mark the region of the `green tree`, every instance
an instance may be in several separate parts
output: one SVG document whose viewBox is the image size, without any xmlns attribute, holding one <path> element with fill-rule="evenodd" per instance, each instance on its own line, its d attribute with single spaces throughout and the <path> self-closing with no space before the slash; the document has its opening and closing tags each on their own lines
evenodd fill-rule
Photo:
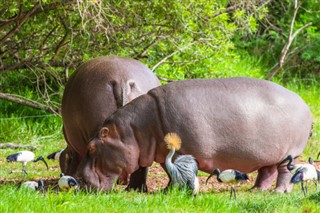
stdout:
<svg viewBox="0 0 320 213">
<path fill-rule="evenodd" d="M 288 0 L 284 1 L 273 1 L 268 4 L 268 8 L 269 12 L 266 15 L 265 19 L 261 20 L 256 33 L 243 37 L 236 41 L 238 47 L 243 48 L 255 55 L 263 58 L 270 68 L 268 75 L 268 79 L 272 77 L 280 71 L 281 71 L 281 77 L 285 79 L 293 76 L 304 77 L 311 76 L 316 76 L 320 77 L 320 59 L 319 55 L 320 41 L 320 13 L 320 4 L 319 0 L 297 1 L 299 0 Z"/>
<path fill-rule="evenodd" d="M 212 64 L 226 57 L 236 57 L 234 50 L 233 35 L 240 33 L 246 35 L 256 31 L 257 27 L 257 20 L 264 17 L 266 2 L 261 0 L 242 1 L 210 0 L 184 0 L 180 1 L 170 0 L 140 1 L 134 0 L 130 1 L 116 0 L 105 1 L 101 0 L 30 0 L 14 0 L 10 2 L 4 0 L 0 0 L 0 11 L 2 15 L 0 21 L 0 98 L 25 104 L 52 112 L 59 113 L 61 95 L 65 84 L 69 76 L 78 65 L 96 56 L 112 54 L 135 58 L 145 63 L 162 79 L 168 79 L 205 78 L 213 75 Z"/>
</svg>

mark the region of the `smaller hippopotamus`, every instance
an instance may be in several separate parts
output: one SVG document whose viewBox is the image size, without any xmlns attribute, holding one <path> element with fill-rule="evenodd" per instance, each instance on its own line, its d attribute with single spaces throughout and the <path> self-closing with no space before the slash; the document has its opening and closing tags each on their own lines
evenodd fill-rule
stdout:
<svg viewBox="0 0 320 213">
<path fill-rule="evenodd" d="M 81 175 L 88 184 L 101 190 L 110 190 L 117 179 L 126 184 L 132 173 L 142 167 L 150 167 L 154 161 L 160 163 L 165 170 L 165 161 L 168 151 L 163 138 L 168 132 L 175 132 L 180 136 L 183 143 L 177 154 L 181 155 L 192 154 L 198 163 L 199 170 L 210 173 L 217 168 L 222 170 L 233 169 L 248 173 L 258 170 L 258 174 L 255 187 L 265 190 L 272 186 L 273 180 L 277 179 L 276 190 L 280 192 L 290 191 L 292 187 L 289 179 L 293 176 L 284 165 L 277 166 L 289 153 L 295 157 L 301 154 L 308 140 L 311 131 L 312 117 L 309 108 L 298 95 L 277 84 L 263 80 L 248 78 L 229 78 L 225 79 L 204 79 L 180 81 L 170 83 L 153 89 L 119 109 L 104 121 L 103 125 L 87 146 L 88 152 L 80 169 Z"/>
<path fill-rule="evenodd" d="M 104 56 L 90 60 L 79 67 L 73 74 L 68 81 L 65 88 L 62 100 L 62 110 L 63 130 L 64 136 L 68 146 L 61 154 L 59 159 L 62 172 L 67 175 L 76 176 L 80 164 L 87 152 L 87 145 L 90 139 L 101 126 L 106 118 L 119 108 L 141 95 L 146 93 L 151 89 L 160 85 L 159 81 L 155 74 L 146 66 L 137 60 L 116 56 Z M 131 181 L 128 188 L 147 190 L 144 186 L 147 173 L 147 168 L 141 168 L 131 176 L 135 177 L 136 182 Z"/>
</svg>

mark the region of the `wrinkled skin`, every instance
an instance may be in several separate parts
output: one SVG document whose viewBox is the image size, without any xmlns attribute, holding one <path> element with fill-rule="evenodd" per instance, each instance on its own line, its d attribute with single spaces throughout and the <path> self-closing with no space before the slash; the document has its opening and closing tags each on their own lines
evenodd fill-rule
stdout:
<svg viewBox="0 0 320 213">
<path fill-rule="evenodd" d="M 156 76 L 143 64 L 136 60 L 114 56 L 100 57 L 91 60 L 85 63 L 78 68 L 68 81 L 63 95 L 62 106 L 63 132 L 68 145 L 60 157 L 60 166 L 63 173 L 69 175 L 76 176 L 81 161 L 86 157 L 88 142 L 102 125 L 105 119 L 120 107 L 131 101 L 135 98 L 160 85 L 160 83 Z M 128 188 L 130 188 L 146 191 L 146 183 L 147 168 L 140 168 L 133 176 Z"/>
<path fill-rule="evenodd" d="M 248 173 L 258 170 L 258 176 L 254 187 L 265 190 L 270 188 L 274 180 L 277 180 L 276 191 L 287 192 L 291 190 L 290 175 L 284 164 L 277 167 L 282 160 L 289 154 L 296 157 L 301 154 L 308 140 L 312 124 L 312 118 L 309 108 L 298 95 L 276 84 L 262 80 L 246 78 L 231 78 L 227 79 L 193 80 L 174 82 L 154 89 L 134 100 L 109 117 L 88 145 L 88 153 L 80 169 L 85 181 L 90 185 L 99 189 L 110 190 L 112 184 L 119 181 L 127 184 L 131 174 L 139 168 L 151 166 L 154 161 L 163 165 L 168 151 L 162 138 L 169 132 L 176 132 L 182 138 L 182 146 L 177 154 L 190 154 L 195 157 L 199 165 L 199 170 L 210 173 L 216 168 L 224 169 L 235 169 Z"/>
</svg>

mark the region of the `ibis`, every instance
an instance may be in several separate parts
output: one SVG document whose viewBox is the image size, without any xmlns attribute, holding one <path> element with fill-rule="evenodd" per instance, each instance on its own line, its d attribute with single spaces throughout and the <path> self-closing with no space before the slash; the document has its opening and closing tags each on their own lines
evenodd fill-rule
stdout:
<svg viewBox="0 0 320 213">
<path fill-rule="evenodd" d="M 58 182 L 59 188 L 63 191 L 71 190 L 72 191 L 77 190 L 79 187 L 79 185 L 76 179 L 70 176 L 64 175 L 62 172 L 60 175 L 60 178 Z"/>
<path fill-rule="evenodd" d="M 30 189 L 36 191 L 41 191 L 45 192 L 44 183 L 45 182 L 41 179 L 37 180 L 39 181 L 26 181 L 22 183 L 19 187 L 19 188 L 23 188 Z"/>
<path fill-rule="evenodd" d="M 57 151 L 52 153 L 47 156 L 47 159 L 52 160 L 59 160 L 60 156 L 60 154 L 65 150 L 63 149 L 59 150 L 61 151 Z"/>
<path fill-rule="evenodd" d="M 307 164 L 302 164 L 304 165 L 297 169 L 291 179 L 291 183 L 295 184 L 297 183 L 301 183 L 301 188 L 304 195 L 305 196 L 306 196 L 308 188 L 308 182 L 312 181 L 313 182 L 314 182 L 316 186 L 316 190 L 318 191 L 318 182 L 320 179 L 320 171 L 318 171 L 312 163 L 312 158 L 309 158 L 309 163 Z M 304 182 L 306 183 L 304 188 Z"/>
<path fill-rule="evenodd" d="M 170 178 L 170 184 L 181 188 L 187 186 L 192 192 L 195 196 L 199 191 L 199 181 L 197 176 L 198 174 L 198 166 L 196 161 L 192 155 L 179 155 L 172 164 L 172 158 L 175 152 L 175 150 L 179 150 L 181 146 L 181 138 L 175 133 L 168 133 L 163 140 L 167 143 L 167 147 L 170 151 L 166 157 L 165 163 L 166 169 Z"/>
<path fill-rule="evenodd" d="M 48 170 L 48 166 L 46 162 L 42 156 L 39 156 L 36 160 L 35 158 L 35 154 L 33 152 L 29 151 L 20 151 L 20 152 L 13 154 L 10 155 L 6 157 L 7 162 L 21 162 L 22 164 L 22 175 L 27 174 L 28 174 L 25 169 L 25 167 L 28 162 L 32 162 L 43 161 L 47 168 Z"/>
<path fill-rule="evenodd" d="M 234 194 L 234 198 L 236 199 L 236 192 L 234 187 L 234 183 L 240 182 L 249 181 L 248 175 L 237 170 L 229 169 L 222 171 L 222 172 L 217 168 L 209 175 L 206 181 L 206 185 L 208 181 L 213 175 L 217 175 L 217 178 L 218 182 L 227 183 L 231 184 L 230 198 L 232 198 L 232 194 Z"/>
<path fill-rule="evenodd" d="M 300 163 L 292 165 L 293 159 L 292 155 L 288 155 L 285 159 L 280 162 L 279 166 L 286 161 L 289 161 L 287 165 L 287 169 L 293 174 L 294 174 L 299 170 L 307 166 L 309 164 L 301 163 Z M 308 161 L 312 166 L 313 162 L 313 161 L 311 157 L 309 157 Z"/>
</svg>

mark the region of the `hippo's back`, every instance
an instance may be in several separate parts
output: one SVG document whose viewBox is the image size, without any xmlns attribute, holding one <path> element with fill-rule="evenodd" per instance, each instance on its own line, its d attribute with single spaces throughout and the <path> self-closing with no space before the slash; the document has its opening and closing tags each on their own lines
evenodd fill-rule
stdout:
<svg viewBox="0 0 320 213">
<path fill-rule="evenodd" d="M 137 60 L 115 56 L 104 56 L 90 60 L 79 67 L 71 77 L 67 83 L 63 96 L 62 103 L 62 114 L 65 136 L 68 144 L 76 150 L 80 154 L 85 155 L 86 144 L 106 118 L 118 108 L 135 98 L 145 93 L 151 89 L 161 84 L 156 76 L 143 64 Z"/>
<path fill-rule="evenodd" d="M 192 80 L 176 82 L 151 90 L 148 94 L 156 100 L 163 124 L 164 132 L 177 132 L 182 138 L 183 146 L 180 153 L 193 153 L 197 159 L 207 159 L 216 162 L 215 166 L 225 170 L 227 165 L 232 165 L 237 169 L 249 172 L 267 165 L 272 165 L 280 161 L 289 154 L 296 156 L 302 153 L 310 134 L 312 120 L 310 110 L 303 100 L 296 94 L 277 84 L 263 80 L 248 78 L 231 78 L 225 79 Z"/>
</svg>

